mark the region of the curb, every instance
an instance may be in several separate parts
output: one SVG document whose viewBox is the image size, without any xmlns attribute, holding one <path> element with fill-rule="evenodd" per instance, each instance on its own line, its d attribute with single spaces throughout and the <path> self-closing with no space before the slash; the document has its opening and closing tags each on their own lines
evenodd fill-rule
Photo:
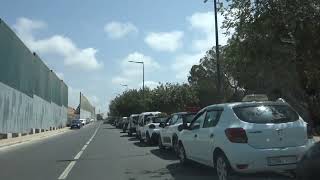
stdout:
<svg viewBox="0 0 320 180">
<path fill-rule="evenodd" d="M 22 144 L 29 142 L 40 140 L 44 138 L 46 138 L 61 134 L 67 132 L 71 130 L 68 128 L 64 128 L 66 129 L 62 129 L 59 131 L 53 132 L 55 131 L 48 131 L 44 133 L 37 134 L 31 135 L 21 136 L 26 139 L 17 140 L 16 138 L 11 139 L 9 140 L 13 140 L 11 142 L 9 141 L 2 144 L 0 139 L 0 151 L 3 148 L 9 147 Z M 52 133 L 49 133 L 50 132 Z"/>
</svg>

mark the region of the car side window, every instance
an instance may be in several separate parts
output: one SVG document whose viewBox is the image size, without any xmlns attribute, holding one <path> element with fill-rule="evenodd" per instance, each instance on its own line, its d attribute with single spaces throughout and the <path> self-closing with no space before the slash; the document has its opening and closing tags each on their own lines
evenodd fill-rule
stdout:
<svg viewBox="0 0 320 180">
<path fill-rule="evenodd" d="M 172 125 L 176 123 L 178 119 L 178 115 L 174 115 L 171 119 L 170 123 L 168 124 L 171 125 Z"/>
<path fill-rule="evenodd" d="M 183 123 L 183 117 L 181 115 L 176 122 L 175 124 L 178 124 Z"/>
<path fill-rule="evenodd" d="M 190 128 L 191 130 L 198 129 L 202 126 L 201 125 L 205 119 L 206 115 L 206 114 L 205 110 L 203 113 L 202 111 L 202 114 L 197 117 L 192 123 L 190 126 Z"/>
<path fill-rule="evenodd" d="M 206 115 L 205 122 L 204 120 L 203 128 L 207 128 L 216 126 L 219 121 L 222 111 L 216 110 L 211 110 L 213 111 L 208 111 Z"/>
</svg>

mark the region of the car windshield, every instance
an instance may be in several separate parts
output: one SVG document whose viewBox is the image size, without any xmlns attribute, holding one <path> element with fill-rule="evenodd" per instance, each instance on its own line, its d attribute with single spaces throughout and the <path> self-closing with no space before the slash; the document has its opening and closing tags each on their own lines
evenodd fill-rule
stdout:
<svg viewBox="0 0 320 180">
<path fill-rule="evenodd" d="M 72 123 L 75 124 L 80 123 L 80 121 L 78 120 L 73 120 Z"/>
<path fill-rule="evenodd" d="M 298 114 L 289 106 L 285 105 L 253 105 L 255 106 L 237 107 L 233 109 L 238 118 L 243 121 L 251 123 L 256 123 L 260 124 L 269 123 L 281 123 L 292 122 L 298 120 L 299 118 Z"/>
<path fill-rule="evenodd" d="M 152 122 L 155 123 L 157 123 L 166 122 L 167 118 L 168 117 L 157 117 L 153 118 Z"/>
</svg>

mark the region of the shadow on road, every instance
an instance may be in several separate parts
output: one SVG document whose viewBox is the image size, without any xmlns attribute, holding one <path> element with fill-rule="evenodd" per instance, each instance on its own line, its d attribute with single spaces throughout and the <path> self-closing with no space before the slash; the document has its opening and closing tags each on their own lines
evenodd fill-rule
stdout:
<svg viewBox="0 0 320 180">
<path fill-rule="evenodd" d="M 167 160 L 178 160 L 177 156 L 172 151 L 168 150 L 153 149 L 149 151 L 151 152 L 151 153 L 156 156 L 162 159 Z"/>
<path fill-rule="evenodd" d="M 132 143 L 136 146 L 141 147 L 148 147 L 148 145 L 144 143 L 138 142 L 137 142 Z"/>
<path fill-rule="evenodd" d="M 137 141 L 139 140 L 135 137 L 131 137 L 127 140 L 130 141 Z"/>
<path fill-rule="evenodd" d="M 178 163 L 170 164 L 166 167 L 175 180 L 191 180 L 195 179 L 200 180 L 218 180 L 218 178 L 214 168 L 209 167 L 196 163 L 192 162 L 186 166 L 182 166 Z M 230 179 L 235 180 L 294 180 L 294 178 L 291 178 L 277 174 L 271 173 L 259 173 L 257 174 L 236 174 Z"/>
</svg>

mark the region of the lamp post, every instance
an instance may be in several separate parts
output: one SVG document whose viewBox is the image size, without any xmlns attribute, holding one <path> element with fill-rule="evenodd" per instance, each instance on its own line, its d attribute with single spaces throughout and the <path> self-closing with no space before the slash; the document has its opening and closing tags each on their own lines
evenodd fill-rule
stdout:
<svg viewBox="0 0 320 180">
<path fill-rule="evenodd" d="M 213 0 L 214 6 L 215 25 L 215 30 L 216 46 L 216 60 L 217 76 L 217 86 L 219 99 L 221 102 L 221 97 L 222 93 L 221 86 L 220 66 L 219 53 L 219 43 L 218 30 L 217 13 L 218 9 L 217 11 L 217 0 Z M 204 0 L 204 3 L 208 2 L 208 0 Z"/>
<path fill-rule="evenodd" d="M 145 97 L 144 84 L 144 62 L 142 61 L 129 61 L 127 62 L 133 63 L 142 64 L 143 68 L 143 86 L 142 88 L 143 92 L 143 103 L 146 103 L 145 102 Z M 144 104 L 143 105 L 144 108 Z"/>
</svg>

